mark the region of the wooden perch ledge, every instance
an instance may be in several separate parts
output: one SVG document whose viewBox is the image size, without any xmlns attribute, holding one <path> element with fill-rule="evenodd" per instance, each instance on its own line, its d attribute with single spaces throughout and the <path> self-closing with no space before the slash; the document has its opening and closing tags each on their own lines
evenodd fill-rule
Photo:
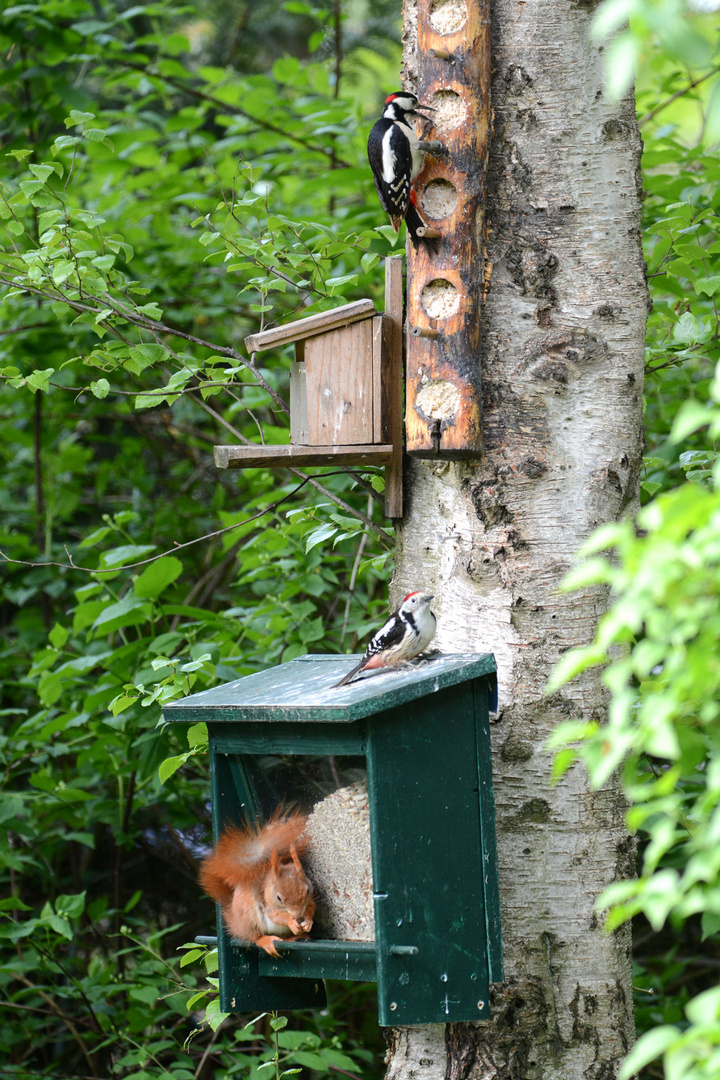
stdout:
<svg viewBox="0 0 720 1080">
<path fill-rule="evenodd" d="M 298 467 L 339 464 L 346 465 L 374 465 L 381 466 L 389 464 L 393 458 L 393 446 L 384 444 L 353 446 L 349 445 L 331 446 L 303 446 L 289 445 L 248 446 L 224 445 L 214 447 L 214 461 L 217 468 L 286 467 Z"/>
</svg>

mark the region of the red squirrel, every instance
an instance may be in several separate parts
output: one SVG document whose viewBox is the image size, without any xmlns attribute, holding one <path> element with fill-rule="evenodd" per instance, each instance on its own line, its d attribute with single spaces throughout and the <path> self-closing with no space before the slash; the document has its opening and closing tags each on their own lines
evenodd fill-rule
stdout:
<svg viewBox="0 0 720 1080">
<path fill-rule="evenodd" d="M 287 814 L 280 811 L 264 825 L 229 826 L 222 833 L 212 853 L 202 861 L 199 878 L 202 888 L 221 905 L 224 922 L 229 933 L 243 941 L 254 942 L 272 956 L 278 956 L 274 941 L 295 940 L 308 936 L 315 911 L 312 886 L 298 858 L 307 848 L 307 839 L 302 836 L 307 817 L 300 813 Z"/>
</svg>

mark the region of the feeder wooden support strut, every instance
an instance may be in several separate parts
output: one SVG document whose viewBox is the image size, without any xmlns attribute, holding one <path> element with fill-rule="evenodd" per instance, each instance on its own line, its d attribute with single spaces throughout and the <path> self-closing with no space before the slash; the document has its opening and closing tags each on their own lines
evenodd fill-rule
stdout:
<svg viewBox="0 0 720 1080">
<path fill-rule="evenodd" d="M 426 237 L 440 235 L 437 252 L 408 243 L 406 366 L 406 452 L 422 457 L 471 458 L 482 454 L 480 334 L 484 255 L 484 211 L 490 123 L 490 0 L 468 0 L 458 7 L 457 21 L 448 20 L 446 6 L 433 5 L 433 0 L 418 0 L 417 96 L 434 109 L 431 120 L 419 134 L 425 140 L 439 140 L 448 152 L 441 156 L 428 156 L 415 185 L 418 206 L 428 226 Z"/>
</svg>

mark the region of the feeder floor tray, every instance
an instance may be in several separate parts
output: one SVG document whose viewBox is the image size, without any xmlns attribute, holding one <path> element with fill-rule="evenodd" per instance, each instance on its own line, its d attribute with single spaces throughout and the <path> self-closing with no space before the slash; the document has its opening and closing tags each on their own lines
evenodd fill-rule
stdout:
<svg viewBox="0 0 720 1080">
<path fill-rule="evenodd" d="M 276 945 L 281 956 L 278 960 L 255 946 L 248 947 L 236 946 L 238 952 L 247 954 L 253 950 L 257 952 L 258 972 L 260 976 L 280 976 L 325 979 L 336 979 L 373 982 L 377 980 L 376 947 L 374 942 L 326 940 L 307 940 L 309 941 L 277 942 Z M 217 937 L 203 936 L 195 939 L 199 944 L 217 945 Z"/>
</svg>

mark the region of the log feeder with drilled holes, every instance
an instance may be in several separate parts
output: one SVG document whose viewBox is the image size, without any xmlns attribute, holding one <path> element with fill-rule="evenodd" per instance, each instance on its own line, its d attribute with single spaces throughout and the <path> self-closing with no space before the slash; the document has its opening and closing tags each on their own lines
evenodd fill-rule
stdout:
<svg viewBox="0 0 720 1080">
<path fill-rule="evenodd" d="M 459 459 L 480 456 L 482 449 L 480 351 L 480 315 L 486 270 L 484 252 L 484 208 L 490 123 L 490 0 L 418 0 L 417 96 L 434 110 L 422 138 L 441 141 L 447 152 L 441 157 L 428 156 L 415 185 L 419 208 L 430 229 L 440 233 L 437 253 L 429 254 L 425 247 L 408 245 L 408 313 L 406 343 L 406 451 L 419 457 Z"/>
</svg>

